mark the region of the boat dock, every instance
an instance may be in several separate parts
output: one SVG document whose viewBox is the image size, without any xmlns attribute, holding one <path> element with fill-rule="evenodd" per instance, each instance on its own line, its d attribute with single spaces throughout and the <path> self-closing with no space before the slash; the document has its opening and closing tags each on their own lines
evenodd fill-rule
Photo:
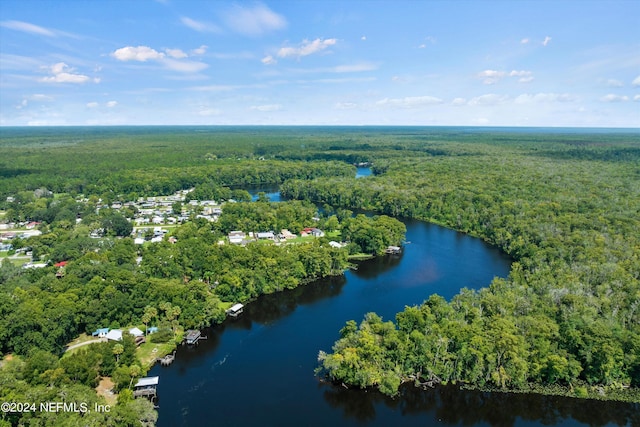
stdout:
<svg viewBox="0 0 640 427">
<path fill-rule="evenodd" d="M 400 254 L 401 252 L 401 247 L 397 246 L 388 246 L 386 250 L 385 251 L 386 254 Z"/>
<path fill-rule="evenodd" d="M 192 345 L 197 344 L 199 340 L 206 340 L 207 338 L 208 337 L 202 335 L 200 330 L 187 330 L 185 336 L 184 341 L 188 345 Z"/>
<path fill-rule="evenodd" d="M 168 366 L 174 362 L 175 358 L 176 351 L 175 350 L 172 354 L 164 356 L 164 357 L 156 359 L 156 362 L 161 362 L 159 363 L 163 366 Z"/>
<path fill-rule="evenodd" d="M 237 317 L 243 312 L 243 308 L 244 308 L 243 304 L 238 303 L 229 308 L 226 312 L 229 316 L 233 317 Z"/>
</svg>

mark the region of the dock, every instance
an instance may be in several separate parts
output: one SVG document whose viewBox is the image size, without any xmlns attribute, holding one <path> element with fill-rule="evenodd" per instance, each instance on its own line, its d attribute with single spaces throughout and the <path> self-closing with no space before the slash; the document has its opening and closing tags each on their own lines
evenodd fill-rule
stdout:
<svg viewBox="0 0 640 427">
<path fill-rule="evenodd" d="M 152 400 L 156 398 L 157 394 L 157 390 L 156 390 L 159 380 L 159 376 L 153 377 L 147 377 L 139 379 L 137 383 L 135 384 L 133 394 L 134 398 L 143 397 L 152 399 Z"/>
<path fill-rule="evenodd" d="M 401 247 L 397 246 L 388 246 L 386 250 L 385 251 L 386 254 L 400 254 L 401 252 Z"/>
<path fill-rule="evenodd" d="M 243 308 L 244 308 L 243 304 L 238 303 L 229 308 L 226 312 L 228 315 L 235 318 L 236 317 L 243 313 Z"/>
<path fill-rule="evenodd" d="M 172 354 L 164 356 L 164 357 L 155 359 L 157 360 L 155 361 L 158 362 L 163 366 L 168 366 L 174 362 L 175 358 L 176 351 L 175 350 Z"/>
<path fill-rule="evenodd" d="M 184 340 L 188 345 L 192 345 L 197 344 L 199 340 L 206 340 L 207 338 L 208 337 L 202 335 L 200 330 L 186 330 L 186 335 Z"/>
</svg>

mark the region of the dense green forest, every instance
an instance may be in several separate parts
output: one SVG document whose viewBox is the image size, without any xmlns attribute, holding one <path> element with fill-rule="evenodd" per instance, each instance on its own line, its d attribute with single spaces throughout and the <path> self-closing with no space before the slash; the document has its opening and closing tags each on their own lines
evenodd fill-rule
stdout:
<svg viewBox="0 0 640 427">
<path fill-rule="evenodd" d="M 66 345 L 80 333 L 106 327 L 158 324 L 167 340 L 181 328 L 198 328 L 223 320 L 225 304 L 248 300 L 345 270 L 349 253 L 381 253 L 386 246 L 402 243 L 404 226 L 390 217 L 409 217 L 430 221 L 477 236 L 501 248 L 515 260 L 508 278 L 498 278 L 481 290 L 463 290 L 450 301 L 426 294 L 424 305 L 408 307 L 391 321 L 372 314 L 345 324 L 331 353 L 320 353 L 320 373 L 335 381 L 358 387 L 376 386 L 392 396 L 405 381 L 427 384 L 456 382 L 471 387 L 507 390 L 542 390 L 585 396 L 639 401 L 640 371 L 640 133 L 615 131 L 413 128 L 164 128 L 1 128 L 0 133 L 0 221 L 39 221 L 40 236 L 12 239 L 13 250 L 27 248 L 48 267 L 25 270 L 5 260 L 0 267 L 0 353 L 20 355 L 0 368 L 0 398 L 13 401 L 33 395 L 46 400 L 75 393 L 99 400 L 92 390 L 100 376 L 111 376 L 122 397 L 117 420 L 135 425 L 153 422 L 153 408 L 137 408 L 127 391 L 133 379 L 143 375 L 145 368 L 131 353 L 131 345 L 92 345 L 69 357 L 59 358 Z M 217 223 L 195 218 L 170 230 L 176 241 L 136 246 L 130 236 L 133 208 L 109 209 L 108 203 L 168 194 L 190 188 L 196 198 L 240 201 L 226 204 Z M 344 248 L 332 248 L 327 237 L 284 246 L 255 242 L 244 247 L 218 243 L 230 231 L 293 230 L 316 225 L 349 244 Z M 249 202 L 243 186 L 253 184 L 279 184 L 283 197 L 301 200 L 283 203 Z M 54 425 L 55 417 L 36 414 L 0 419 L 0 423 Z M 353 163 L 372 162 L 374 176 L 356 180 Z M 379 214 L 371 218 L 351 213 L 363 209 Z M 63 276 L 52 264 L 67 260 Z M 101 238 L 88 237 L 96 227 L 105 230 Z M 81 422 L 69 413 L 68 425 Z"/>
</svg>

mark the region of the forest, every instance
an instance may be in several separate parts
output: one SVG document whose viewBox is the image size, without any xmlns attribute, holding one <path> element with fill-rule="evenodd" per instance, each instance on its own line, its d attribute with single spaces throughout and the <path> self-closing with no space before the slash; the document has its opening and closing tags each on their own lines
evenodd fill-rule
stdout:
<svg viewBox="0 0 640 427">
<path fill-rule="evenodd" d="M 425 385 L 454 383 L 471 388 L 559 393 L 580 397 L 640 401 L 640 163 L 640 133 L 631 131 L 541 130 L 450 128 L 235 128 L 3 128 L 0 132 L 0 223 L 38 221 L 39 236 L 12 239 L 13 250 L 29 247 L 33 257 L 48 264 L 44 269 L 24 269 L 6 260 L 0 265 L 0 354 L 13 356 L 0 369 L 0 397 L 5 401 L 24 399 L 29 389 L 46 401 L 73 394 L 100 401 L 93 390 L 99 377 L 110 376 L 119 392 L 118 421 L 93 413 L 90 425 L 153 425 L 153 410 L 127 393 L 132 381 L 146 372 L 129 341 L 88 346 L 70 356 L 61 357 L 66 345 L 81 333 L 90 333 L 97 328 L 158 325 L 167 341 L 184 329 L 204 327 L 222 320 L 227 306 L 345 271 L 350 253 L 380 254 L 389 245 L 402 244 L 405 230 L 395 216 L 425 220 L 476 236 L 500 248 L 514 259 L 508 278 L 497 278 L 480 290 L 463 289 L 450 302 L 436 295 L 424 295 L 425 302 L 384 320 L 374 313 L 348 322 L 337 334 L 333 351 L 319 354 L 318 374 L 338 383 L 360 388 L 375 387 L 392 396 L 404 382 Z M 134 246 L 128 210 L 96 207 L 191 189 L 197 198 L 239 201 L 225 204 L 217 223 L 195 218 L 170 230 L 175 241 Z M 314 225 L 349 244 L 343 248 L 331 247 L 328 236 L 282 247 L 258 242 L 242 246 L 217 244 L 232 230 L 256 231 L 289 229 L 295 232 Z M 248 201 L 244 185 L 277 183 L 286 202 Z M 0 417 L 0 424 L 55 425 L 57 419 L 38 413 Z M 356 180 L 354 163 L 372 162 L 373 176 Z M 102 239 L 88 237 L 95 227 L 106 231 Z M 54 263 L 67 261 L 62 278 Z M 68 413 L 68 425 L 81 422 Z M 376 216 L 355 215 L 365 210 Z"/>
</svg>

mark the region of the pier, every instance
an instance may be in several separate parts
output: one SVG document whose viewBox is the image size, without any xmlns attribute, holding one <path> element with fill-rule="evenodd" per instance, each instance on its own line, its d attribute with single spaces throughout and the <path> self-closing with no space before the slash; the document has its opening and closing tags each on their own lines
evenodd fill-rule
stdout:
<svg viewBox="0 0 640 427">
<path fill-rule="evenodd" d="M 243 304 L 238 303 L 229 308 L 226 312 L 229 316 L 233 317 L 237 317 L 243 312 L 243 308 L 244 308 Z"/>
<path fill-rule="evenodd" d="M 199 340 L 206 340 L 207 338 L 206 336 L 202 336 L 201 331 L 199 330 L 188 330 L 187 329 L 186 334 L 184 341 L 185 341 L 187 345 L 192 345 L 197 344 Z"/>
<path fill-rule="evenodd" d="M 155 359 L 157 360 L 155 361 L 158 362 L 163 366 L 168 366 L 171 364 L 172 364 L 175 359 L 175 356 L 176 352 L 174 349 L 174 351 L 172 354 L 164 356 L 164 357 Z"/>
</svg>

